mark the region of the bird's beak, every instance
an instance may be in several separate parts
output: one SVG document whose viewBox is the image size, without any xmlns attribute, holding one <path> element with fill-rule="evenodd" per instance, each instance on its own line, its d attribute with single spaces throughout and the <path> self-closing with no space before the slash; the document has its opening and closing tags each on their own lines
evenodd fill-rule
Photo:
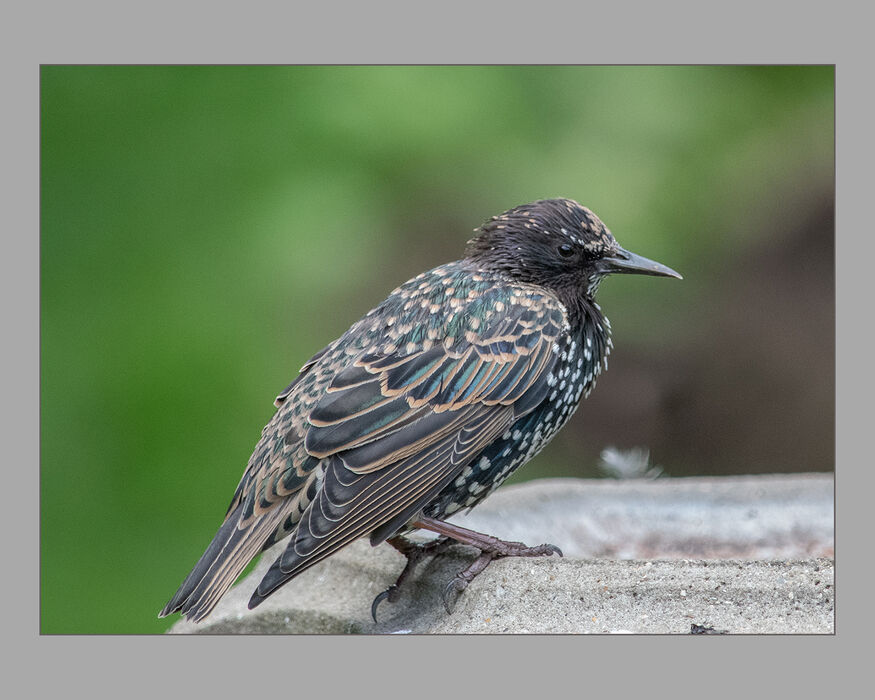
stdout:
<svg viewBox="0 0 875 700">
<path fill-rule="evenodd" d="M 628 273 L 672 277 L 679 279 L 683 279 L 681 275 L 667 266 L 620 248 L 615 254 L 601 259 L 600 264 L 605 273 Z"/>
</svg>

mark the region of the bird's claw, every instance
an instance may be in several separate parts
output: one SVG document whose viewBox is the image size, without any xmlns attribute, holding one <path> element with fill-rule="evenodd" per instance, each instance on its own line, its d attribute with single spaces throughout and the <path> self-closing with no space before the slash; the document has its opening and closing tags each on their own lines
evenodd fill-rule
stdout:
<svg viewBox="0 0 875 700">
<path fill-rule="evenodd" d="M 554 545 L 550 544 L 545 544 L 540 546 L 545 549 L 544 555 L 550 556 L 555 553 L 560 557 L 564 556 L 560 548 Z"/>
<path fill-rule="evenodd" d="M 372 617 L 375 623 L 377 622 L 377 609 L 379 605 L 383 600 L 387 600 L 391 603 L 395 603 L 398 598 L 401 589 L 395 584 L 393 584 L 377 595 L 372 603 L 371 609 Z"/>
<path fill-rule="evenodd" d="M 443 603 L 448 614 L 452 614 L 456 601 L 461 593 L 468 585 L 468 581 L 464 579 L 461 575 L 456 575 L 446 586 L 443 595 Z"/>
</svg>

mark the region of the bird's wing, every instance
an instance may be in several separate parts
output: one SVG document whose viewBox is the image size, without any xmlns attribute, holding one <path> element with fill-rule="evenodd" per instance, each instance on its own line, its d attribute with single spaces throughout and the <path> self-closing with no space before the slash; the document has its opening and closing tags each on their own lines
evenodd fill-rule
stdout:
<svg viewBox="0 0 875 700">
<path fill-rule="evenodd" d="M 476 305 L 459 309 L 470 314 L 456 336 L 447 336 L 437 343 L 394 343 L 400 350 L 364 353 L 335 376 L 310 412 L 304 445 L 308 454 L 322 461 L 321 486 L 303 513 L 294 538 L 263 580 L 249 605 L 254 606 L 284 582 L 360 536 L 379 531 L 373 545 L 400 528 L 515 421 L 538 405 L 550 390 L 545 375 L 557 360 L 557 341 L 565 323 L 563 308 L 549 297 L 528 295 L 514 296 L 482 323 L 472 322 L 480 308 Z"/>
</svg>

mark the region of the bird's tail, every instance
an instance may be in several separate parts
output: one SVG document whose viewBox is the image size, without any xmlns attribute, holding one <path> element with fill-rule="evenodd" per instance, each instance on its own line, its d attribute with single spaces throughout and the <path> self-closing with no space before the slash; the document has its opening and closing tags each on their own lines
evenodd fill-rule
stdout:
<svg viewBox="0 0 875 700">
<path fill-rule="evenodd" d="M 174 595 L 158 615 L 164 617 L 178 611 L 192 622 L 199 622 L 209 614 L 252 558 L 257 555 L 265 543 L 282 521 L 285 509 L 277 507 L 258 518 L 251 519 L 245 524 L 241 522 L 240 514 L 243 507 L 241 503 L 235 512 L 230 513 L 206 550 Z"/>
</svg>

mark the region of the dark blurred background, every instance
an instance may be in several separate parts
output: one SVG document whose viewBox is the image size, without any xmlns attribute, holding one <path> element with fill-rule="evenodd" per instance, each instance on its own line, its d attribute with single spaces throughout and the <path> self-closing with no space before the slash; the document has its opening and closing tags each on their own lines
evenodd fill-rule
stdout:
<svg viewBox="0 0 875 700">
<path fill-rule="evenodd" d="M 610 278 L 598 296 L 615 332 L 609 371 L 563 433 L 512 481 L 553 476 L 599 477 L 598 456 L 605 447 L 644 448 L 667 477 L 834 470 L 834 67 L 43 67 L 41 72 L 41 631 L 45 633 L 160 632 L 174 622 L 156 617 L 217 528 L 278 391 L 293 378 L 301 364 L 408 277 L 459 256 L 474 227 L 511 206 L 546 197 L 569 196 L 594 209 L 625 247 L 678 269 L 685 281 L 629 276 Z"/>
</svg>

